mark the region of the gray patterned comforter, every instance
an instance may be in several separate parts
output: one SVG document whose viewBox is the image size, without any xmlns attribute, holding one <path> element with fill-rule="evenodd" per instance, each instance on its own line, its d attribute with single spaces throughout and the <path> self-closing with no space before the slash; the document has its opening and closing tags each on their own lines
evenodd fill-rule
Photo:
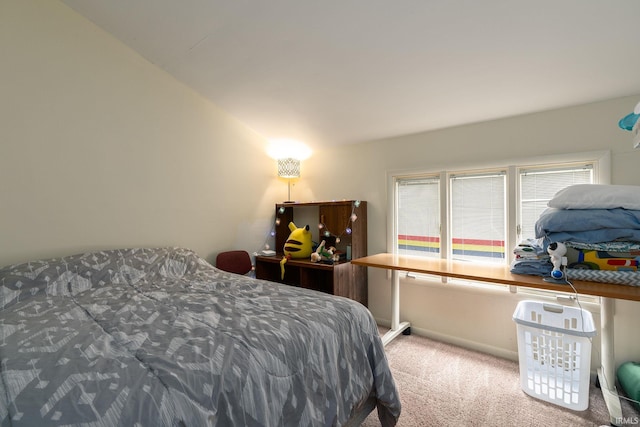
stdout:
<svg viewBox="0 0 640 427">
<path fill-rule="evenodd" d="M 0 426 L 88 425 L 93 426 L 321 426 L 355 425 L 376 405 L 382 425 L 394 425 L 400 412 L 399 398 L 373 318 L 365 307 L 350 300 L 302 289 L 225 273 L 216 269 L 188 249 L 174 248 L 103 251 L 0 268 Z"/>
</svg>

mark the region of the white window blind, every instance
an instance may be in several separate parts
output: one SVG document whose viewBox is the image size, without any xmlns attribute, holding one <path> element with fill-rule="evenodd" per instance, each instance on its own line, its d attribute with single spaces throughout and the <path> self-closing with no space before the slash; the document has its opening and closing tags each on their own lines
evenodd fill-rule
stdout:
<svg viewBox="0 0 640 427">
<path fill-rule="evenodd" d="M 535 223 L 542 212 L 547 208 L 547 204 L 558 191 L 571 185 L 593 183 L 593 164 L 558 166 L 554 168 L 544 169 L 522 169 L 519 174 L 520 180 L 520 220 L 519 239 L 534 238 L 535 234 L 534 229 Z"/>
<path fill-rule="evenodd" d="M 440 257 L 440 198 L 439 194 L 440 182 L 439 177 L 429 177 L 425 178 L 398 178 L 396 191 L 397 197 L 397 252 L 401 254 Z"/>
<path fill-rule="evenodd" d="M 492 174 L 478 174 L 452 175 L 450 179 L 451 203 L 451 228 L 450 245 L 453 259 L 472 261 L 505 263 L 506 219 L 506 171 Z"/>
</svg>

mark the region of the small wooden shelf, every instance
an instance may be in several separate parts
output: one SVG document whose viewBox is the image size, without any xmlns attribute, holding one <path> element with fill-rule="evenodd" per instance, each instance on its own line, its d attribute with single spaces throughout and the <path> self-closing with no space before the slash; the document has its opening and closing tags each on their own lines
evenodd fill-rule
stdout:
<svg viewBox="0 0 640 427">
<path fill-rule="evenodd" d="M 324 224 L 327 229 L 335 233 L 341 233 L 348 225 L 351 229 L 351 234 L 341 234 L 339 243 L 334 240 L 336 236 L 326 237 L 318 236 L 316 224 L 309 224 L 315 241 L 326 240 L 328 246 L 335 246 L 339 251 L 347 253 L 347 246 L 352 258 L 364 257 L 367 253 L 367 205 L 365 201 L 345 200 L 343 201 L 329 201 L 293 203 L 279 203 L 275 205 L 276 218 L 278 219 L 275 231 L 276 248 L 277 254 L 273 256 L 257 256 L 255 270 L 257 278 L 268 280 L 320 291 L 353 299 L 366 306 L 368 302 L 368 284 L 366 267 L 353 265 L 349 260 L 329 264 L 312 262 L 308 259 L 290 259 L 286 262 L 284 279 L 281 275 L 280 262 L 283 256 L 282 249 L 290 233 L 288 226 L 294 219 L 295 208 L 318 207 L 318 223 Z M 358 216 L 355 222 L 349 222 L 352 212 Z"/>
</svg>

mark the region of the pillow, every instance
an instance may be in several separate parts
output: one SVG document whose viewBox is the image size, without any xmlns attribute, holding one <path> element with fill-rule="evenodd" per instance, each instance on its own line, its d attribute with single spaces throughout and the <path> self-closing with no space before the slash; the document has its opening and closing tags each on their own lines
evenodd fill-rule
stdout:
<svg viewBox="0 0 640 427">
<path fill-rule="evenodd" d="M 640 186 L 626 185 L 579 184 L 577 184 L 558 191 L 548 203 L 549 207 L 560 209 L 610 209 L 621 208 L 633 210 L 640 210 Z"/>
</svg>

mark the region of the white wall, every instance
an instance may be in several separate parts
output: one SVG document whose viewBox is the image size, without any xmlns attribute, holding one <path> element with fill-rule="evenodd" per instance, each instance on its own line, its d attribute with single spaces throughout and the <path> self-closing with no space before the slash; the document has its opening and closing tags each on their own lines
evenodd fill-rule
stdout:
<svg viewBox="0 0 640 427">
<path fill-rule="evenodd" d="M 618 128 L 617 123 L 620 118 L 629 113 L 640 99 L 640 94 L 592 104 L 486 122 L 425 133 L 322 150 L 304 163 L 305 172 L 296 189 L 303 199 L 354 198 L 368 201 L 369 254 L 387 251 L 387 171 L 443 168 L 448 169 L 482 166 L 495 163 L 510 164 L 511 159 L 579 152 L 611 150 L 612 183 L 640 185 L 640 150 L 632 149 L 631 134 Z M 405 281 L 401 289 L 401 320 L 411 321 L 413 331 L 512 358 L 517 356 L 516 327 L 511 317 L 520 296 L 502 292 L 484 293 L 458 287 L 444 288 Z M 617 361 L 640 360 L 640 347 L 636 328 L 640 323 L 640 302 L 616 301 L 616 326 L 615 345 Z M 369 269 L 369 308 L 380 322 L 390 322 L 390 289 L 385 272 Z M 594 366 L 599 363 L 599 340 L 594 341 Z M 599 322 L 597 311 L 594 319 Z"/>
<path fill-rule="evenodd" d="M 0 209 L 0 265 L 103 248 L 177 245 L 191 248 L 211 260 L 221 250 L 243 248 L 252 251 L 261 248 L 270 227 L 274 200 L 286 197 L 286 186 L 275 177 L 275 162 L 265 155 L 265 140 L 58 1 L 41 0 L 4 0 L 0 1 Z"/>
</svg>

